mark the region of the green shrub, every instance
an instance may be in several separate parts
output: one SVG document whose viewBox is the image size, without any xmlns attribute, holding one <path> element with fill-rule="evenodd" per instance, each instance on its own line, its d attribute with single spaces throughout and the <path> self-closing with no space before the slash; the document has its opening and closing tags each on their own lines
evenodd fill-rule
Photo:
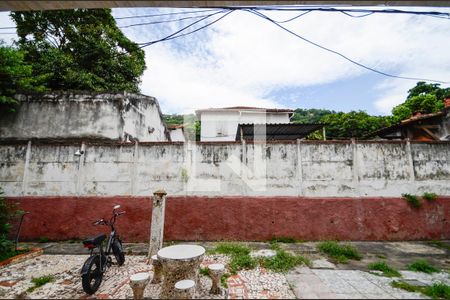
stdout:
<svg viewBox="0 0 450 300">
<path fill-rule="evenodd" d="M 228 288 L 227 281 L 230 276 L 230 274 L 226 273 L 222 275 L 221 278 L 221 283 L 223 287 Z"/>
<path fill-rule="evenodd" d="M 391 281 L 391 286 L 397 288 L 402 289 L 409 292 L 419 292 L 420 290 L 419 288 L 408 283 L 401 281 L 393 281 L 392 283 Z"/>
<path fill-rule="evenodd" d="M 402 194 L 402 196 L 412 207 L 417 208 L 421 207 L 422 203 L 418 197 L 417 199 L 417 196 L 409 194 Z"/>
<path fill-rule="evenodd" d="M 16 251 L 14 248 L 14 243 L 8 239 L 8 235 L 10 232 L 11 227 L 10 222 L 13 217 L 23 212 L 17 209 L 17 204 L 13 203 L 7 202 L 3 196 L 3 192 L 0 187 L 0 261 L 7 259 L 16 255 L 25 252 L 23 251 Z"/>
<path fill-rule="evenodd" d="M 419 272 L 423 272 L 429 274 L 437 272 L 440 270 L 431 265 L 425 260 L 418 260 L 413 263 L 409 265 L 408 266 L 408 270 Z"/>
<path fill-rule="evenodd" d="M 237 274 L 237 271 L 245 269 L 254 269 L 257 265 L 257 261 L 249 255 L 251 251 L 248 247 L 234 243 L 228 243 L 224 242 L 226 243 L 221 243 L 214 249 L 210 251 L 211 254 L 218 253 L 227 255 L 231 256 L 231 259 L 229 265 L 230 272 L 233 274 Z"/>
<path fill-rule="evenodd" d="M 204 276 L 208 276 L 209 278 L 209 269 L 206 267 L 202 268 L 200 268 L 199 271 L 200 274 Z"/>
<path fill-rule="evenodd" d="M 335 260 L 340 263 L 346 263 L 350 259 L 360 260 L 362 257 L 355 248 L 347 244 L 341 245 L 334 241 L 326 241 L 318 244 L 318 249 L 322 252 L 328 255 Z"/>
<path fill-rule="evenodd" d="M 378 262 L 376 262 L 369 264 L 368 269 L 371 270 L 375 270 L 383 272 L 383 275 L 387 277 L 400 277 L 401 275 L 397 270 L 391 267 L 384 262 L 380 261 Z"/>
<path fill-rule="evenodd" d="M 279 237 L 273 237 L 270 241 L 271 244 L 276 243 L 294 243 L 301 242 L 292 237 L 282 236 Z"/>
<path fill-rule="evenodd" d="M 291 269 L 300 264 L 310 265 L 309 259 L 299 255 L 294 255 L 290 254 L 283 250 L 278 250 L 275 256 L 271 257 L 266 257 L 259 259 L 262 266 L 270 270 L 277 272 L 285 272 Z"/>
<path fill-rule="evenodd" d="M 437 198 L 437 194 L 433 193 L 431 193 L 425 192 L 422 197 L 427 200 L 430 201 L 435 201 Z"/>
<path fill-rule="evenodd" d="M 250 250 L 248 247 L 235 243 L 231 243 L 225 242 L 223 243 L 219 243 L 215 249 L 210 252 L 213 253 L 218 253 L 228 255 L 239 255 L 250 254 Z"/>
</svg>

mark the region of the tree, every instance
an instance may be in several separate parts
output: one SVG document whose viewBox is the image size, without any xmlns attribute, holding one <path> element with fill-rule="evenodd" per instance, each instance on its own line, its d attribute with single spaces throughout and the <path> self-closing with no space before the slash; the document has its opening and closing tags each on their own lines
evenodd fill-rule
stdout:
<svg viewBox="0 0 450 300">
<path fill-rule="evenodd" d="M 291 119 L 291 122 L 296 123 L 304 123 L 302 124 L 309 123 L 319 123 L 321 118 L 327 115 L 337 113 L 334 111 L 322 109 L 303 109 L 297 108 L 299 109 L 295 109 L 294 113 Z"/>
<path fill-rule="evenodd" d="M 32 66 L 24 62 L 24 52 L 9 46 L 6 46 L 0 42 L 0 116 L 8 112 L 14 112 L 18 102 L 14 99 L 14 95 L 18 92 L 25 91 L 42 91 L 45 89 L 38 84 L 39 78 L 33 77 L 32 74 Z"/>
<path fill-rule="evenodd" d="M 326 136 L 332 138 L 361 138 L 369 133 L 391 124 L 390 117 L 372 116 L 363 111 L 352 111 L 348 113 L 341 112 L 327 115 L 321 118 L 320 122 L 326 124 Z"/>
<path fill-rule="evenodd" d="M 144 51 L 135 43 L 129 40 L 120 30 L 117 26 L 110 9 L 77 9 L 71 10 L 34 11 L 30 12 L 12 12 L 11 16 L 16 23 L 19 38 L 18 45 L 21 50 L 25 51 L 25 61 L 33 65 L 33 75 L 43 77 L 45 86 L 52 90 L 122 91 L 139 92 L 140 77 L 145 69 Z"/>
<path fill-rule="evenodd" d="M 412 116 L 412 114 L 416 112 L 427 113 L 432 113 L 440 111 L 445 107 L 443 102 L 444 98 L 450 96 L 450 88 L 440 88 L 440 84 L 428 84 L 424 82 L 418 82 L 415 87 L 409 90 L 407 98 L 405 102 L 393 108 L 392 113 L 394 121 L 399 122 Z"/>
</svg>

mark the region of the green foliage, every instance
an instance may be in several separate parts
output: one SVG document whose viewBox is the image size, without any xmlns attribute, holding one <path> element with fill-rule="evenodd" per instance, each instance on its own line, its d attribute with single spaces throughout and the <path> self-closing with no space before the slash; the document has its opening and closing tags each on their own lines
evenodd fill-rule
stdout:
<svg viewBox="0 0 450 300">
<path fill-rule="evenodd" d="M 200 139 L 200 133 L 201 125 L 194 114 L 181 115 L 177 114 L 167 114 L 162 116 L 164 120 L 167 125 L 184 125 L 184 127 L 185 133 L 189 140 L 199 141 Z"/>
<path fill-rule="evenodd" d="M 391 125 L 391 119 L 388 117 L 376 116 L 372 116 L 363 111 L 352 111 L 348 113 L 340 112 L 323 116 L 320 121 L 325 124 L 327 139 L 360 138 L 368 134 L 369 133 L 384 127 Z"/>
<path fill-rule="evenodd" d="M 14 47 L 6 46 L 0 40 L 0 116 L 5 113 L 14 112 L 18 103 L 13 97 L 17 92 L 38 91 L 43 91 L 43 87 L 37 83 L 38 79 L 32 75 L 32 65 L 25 63 L 24 58 L 25 52 L 15 49 Z"/>
<path fill-rule="evenodd" d="M 221 278 L 221 283 L 223 287 L 228 288 L 227 281 L 230 276 L 230 274 L 226 273 L 222 275 Z"/>
<path fill-rule="evenodd" d="M 206 267 L 201 268 L 199 269 L 199 273 L 204 276 L 208 276 L 209 278 L 209 269 Z"/>
<path fill-rule="evenodd" d="M 3 196 L 3 192 L 0 187 L 0 261 L 16 255 L 22 253 L 22 252 L 15 251 L 13 242 L 8 239 L 8 235 L 10 231 L 11 227 L 10 222 L 12 218 L 22 212 L 17 209 L 17 205 L 15 203 L 7 202 Z"/>
<path fill-rule="evenodd" d="M 437 194 L 433 193 L 425 192 L 422 197 L 427 200 L 430 201 L 435 201 L 437 198 Z"/>
<path fill-rule="evenodd" d="M 313 124 L 320 123 L 322 118 L 327 115 L 334 114 L 336 114 L 336 112 L 331 110 L 319 109 L 303 109 L 297 108 L 299 109 L 295 109 L 293 116 L 291 117 L 291 121 L 292 123 Z"/>
<path fill-rule="evenodd" d="M 450 96 L 450 88 L 440 88 L 440 84 L 429 84 L 425 82 L 417 82 L 416 86 L 409 90 L 408 93 L 407 99 L 418 96 L 430 94 L 435 95 L 438 100 L 442 100 L 447 97 Z"/>
<path fill-rule="evenodd" d="M 384 262 L 383 261 L 380 261 L 376 262 L 369 264 L 368 269 L 371 270 L 375 270 L 383 272 L 383 275 L 387 277 L 401 277 L 401 275 L 397 270 L 392 267 L 391 267 Z"/>
<path fill-rule="evenodd" d="M 391 281 L 391 286 L 410 292 L 418 292 L 430 297 L 434 299 L 450 299 L 450 286 L 442 282 L 438 283 L 435 283 L 430 286 L 423 287 L 411 285 L 411 284 L 401 281 Z"/>
<path fill-rule="evenodd" d="M 409 194 L 405 193 L 406 194 L 402 194 L 402 196 L 412 207 L 416 208 L 420 208 L 422 205 L 422 203 L 419 198 L 414 195 Z"/>
<path fill-rule="evenodd" d="M 42 236 L 38 238 L 38 242 L 41 243 L 45 243 L 49 242 L 49 238 L 45 236 Z"/>
<path fill-rule="evenodd" d="M 277 237 L 273 237 L 270 241 L 271 244 L 276 243 L 295 243 L 299 242 L 299 241 L 292 237 L 284 236 L 281 236 Z"/>
<path fill-rule="evenodd" d="M 408 266 L 408 270 L 413 271 L 419 272 L 423 272 L 429 274 L 436 273 L 434 272 L 439 272 L 439 269 L 438 269 L 430 264 L 425 260 L 418 260 L 413 263 L 409 265 Z"/>
<path fill-rule="evenodd" d="M 429 241 L 428 244 L 450 251 L 450 246 L 444 242 L 443 241 L 435 240 L 433 241 Z"/>
<path fill-rule="evenodd" d="M 54 281 L 54 277 L 51 275 L 46 275 L 48 276 L 43 276 L 35 278 L 32 278 L 31 281 L 34 285 L 27 290 L 27 292 L 31 293 L 32 292 L 36 289 L 50 282 Z"/>
<path fill-rule="evenodd" d="M 378 253 L 380 254 L 376 254 L 376 257 L 382 259 L 386 259 L 387 258 L 386 255 L 382 254 Z"/>
<path fill-rule="evenodd" d="M 249 269 L 254 269 L 257 265 L 257 261 L 249 255 L 251 250 L 248 247 L 234 243 L 220 243 L 214 250 L 210 251 L 211 254 L 218 253 L 232 256 L 229 265 L 229 269 L 232 274 L 236 274 L 238 270 Z"/>
<path fill-rule="evenodd" d="M 431 94 L 422 95 L 416 96 L 409 98 L 403 103 L 393 108 L 392 113 L 395 122 L 399 122 L 410 117 L 413 113 L 417 112 L 426 113 L 432 113 L 440 111 L 444 108 L 444 104 L 442 100 L 437 98 L 436 95 Z"/>
<path fill-rule="evenodd" d="M 322 242 L 318 245 L 318 249 L 322 252 L 328 255 L 340 263 L 347 263 L 348 259 L 360 260 L 362 257 L 355 248 L 350 245 L 346 244 L 342 245 L 334 241 L 326 241 Z"/>
<path fill-rule="evenodd" d="M 275 256 L 271 257 L 266 257 L 259 259 L 262 266 L 270 270 L 277 272 L 286 272 L 290 270 L 296 266 L 300 264 L 310 265 L 310 260 L 300 255 L 294 255 L 290 254 L 283 250 L 278 249 Z"/>
<path fill-rule="evenodd" d="M 73 10 L 59 10 L 11 12 L 11 16 L 17 26 L 17 33 L 19 37 L 18 47 L 25 52 L 24 60 L 33 66 L 32 75 L 42 79 L 41 83 L 48 89 L 55 90 L 125 91 L 139 92 L 140 77 L 145 69 L 144 51 L 135 43 L 129 40 L 120 30 L 117 26 L 110 9 L 77 9 Z"/>
</svg>

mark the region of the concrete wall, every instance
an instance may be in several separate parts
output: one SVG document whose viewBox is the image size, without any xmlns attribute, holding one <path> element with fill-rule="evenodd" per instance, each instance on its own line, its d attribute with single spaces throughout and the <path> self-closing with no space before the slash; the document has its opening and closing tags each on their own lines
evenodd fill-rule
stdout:
<svg viewBox="0 0 450 300">
<path fill-rule="evenodd" d="M 0 146 L 0 185 L 8 196 L 105 196 L 128 195 L 147 196 L 157 189 L 164 188 L 169 195 L 220 196 L 288 196 L 326 197 L 400 197 L 402 193 L 418 194 L 433 192 L 439 195 L 450 195 L 450 144 L 446 142 L 424 143 L 388 142 L 312 142 L 252 144 L 228 143 L 93 143 L 61 143 L 40 141 L 27 143 L 13 142 L 3 142 Z M 80 156 L 73 155 L 80 149 L 86 151 Z"/>
<path fill-rule="evenodd" d="M 169 141 L 168 131 L 163 121 L 160 109 L 156 99 L 148 96 L 126 93 L 118 93 L 114 94 L 82 92 L 76 93 L 64 92 L 43 93 L 15 96 L 20 103 L 16 113 L 6 115 L 0 119 L 0 138 L 22 140 L 37 138 L 63 139 L 68 138 L 86 138 L 109 139 L 124 141 L 128 139 L 136 138 L 140 141 Z"/>
<path fill-rule="evenodd" d="M 270 113 L 262 110 L 256 111 L 246 110 L 248 111 L 240 111 L 234 110 L 226 111 L 220 110 L 222 111 L 203 111 L 200 116 L 201 126 L 201 141 L 235 141 L 238 124 L 265 124 L 269 123 L 273 124 L 280 123 L 289 123 L 290 120 L 288 112 L 281 113 Z"/>
</svg>

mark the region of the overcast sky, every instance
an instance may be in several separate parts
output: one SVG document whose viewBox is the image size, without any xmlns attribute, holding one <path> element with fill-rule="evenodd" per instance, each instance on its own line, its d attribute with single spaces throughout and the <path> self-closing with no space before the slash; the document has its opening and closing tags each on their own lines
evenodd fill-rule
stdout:
<svg viewBox="0 0 450 300">
<path fill-rule="evenodd" d="M 408 90 L 415 85 L 416 81 L 389 78 L 361 68 L 333 54 L 309 44 L 277 27 L 268 21 L 244 11 L 235 11 L 208 28 L 187 36 L 155 44 L 145 48 L 147 68 L 142 78 L 141 93 L 157 97 L 164 113 L 189 113 L 200 108 L 234 106 L 239 105 L 276 108 L 323 108 L 343 111 L 364 110 L 371 114 L 389 114 L 392 107 L 404 101 Z M 403 76 L 435 79 L 450 82 L 450 19 L 445 19 L 413 15 L 374 14 L 363 18 L 353 18 L 337 12 L 312 12 L 282 25 L 314 42 L 337 51 L 354 60 L 387 73 Z M 182 21 L 124 28 L 123 32 L 134 42 L 146 42 L 160 39 L 199 19 L 188 19 Z M 114 17 L 146 15 L 190 10 L 178 9 L 133 8 L 129 9 L 113 9 Z M 194 14 L 116 20 L 119 26 L 194 16 Z M 298 14 L 290 12 L 266 13 L 275 20 L 286 20 Z M 6 13 L 0 13 L 0 26 L 14 26 Z M 450 8 L 428 7 L 414 9 L 450 12 Z M 222 15 L 216 15 L 192 28 L 197 28 Z M 11 35 L 0 34 L 0 38 L 10 43 Z M 10 32 L 14 30 L 0 30 L 0 32 Z"/>
</svg>

